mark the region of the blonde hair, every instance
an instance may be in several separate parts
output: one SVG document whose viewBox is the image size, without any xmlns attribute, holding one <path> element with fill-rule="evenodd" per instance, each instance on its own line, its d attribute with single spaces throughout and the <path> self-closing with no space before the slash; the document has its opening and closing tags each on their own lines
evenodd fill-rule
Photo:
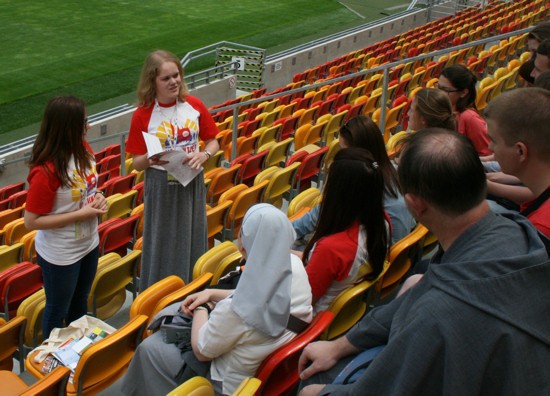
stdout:
<svg viewBox="0 0 550 396">
<path fill-rule="evenodd" d="M 447 93 L 435 88 L 425 88 L 417 92 L 414 98 L 416 106 L 415 110 L 419 113 L 426 122 L 426 127 L 438 127 L 456 131 L 456 119 L 453 113 L 452 105 Z"/>
<path fill-rule="evenodd" d="M 182 80 L 179 91 L 179 99 L 184 101 L 189 92 L 184 80 L 184 73 L 179 58 L 171 52 L 163 50 L 156 50 L 148 55 L 143 66 L 138 84 L 137 91 L 138 102 L 135 104 L 138 106 L 149 106 L 155 101 L 156 95 L 156 85 L 155 80 L 158 75 L 158 71 L 161 65 L 166 62 L 172 62 L 177 65 Z"/>
</svg>

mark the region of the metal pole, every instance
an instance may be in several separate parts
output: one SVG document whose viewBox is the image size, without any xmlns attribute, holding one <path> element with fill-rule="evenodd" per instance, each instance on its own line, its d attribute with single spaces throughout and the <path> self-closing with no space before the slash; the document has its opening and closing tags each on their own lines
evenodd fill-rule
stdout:
<svg viewBox="0 0 550 396">
<path fill-rule="evenodd" d="M 389 68 L 385 68 L 383 74 L 383 88 L 381 101 L 380 118 L 379 124 L 383 137 L 384 135 L 385 126 L 386 108 L 388 94 L 389 72 Z"/>
</svg>

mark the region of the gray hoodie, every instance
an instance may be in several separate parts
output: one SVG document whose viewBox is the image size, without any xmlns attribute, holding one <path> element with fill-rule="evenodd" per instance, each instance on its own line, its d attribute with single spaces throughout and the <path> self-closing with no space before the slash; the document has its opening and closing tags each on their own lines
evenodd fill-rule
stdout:
<svg viewBox="0 0 550 396">
<path fill-rule="evenodd" d="M 367 349 L 379 345 L 388 344 L 354 385 L 327 385 L 320 394 L 343 395 L 526 395 L 550 394 L 550 263 L 548 255 L 550 241 L 543 236 L 523 217 L 515 214 L 499 215 L 490 212 L 461 235 L 446 252 L 439 253 L 420 282 L 399 298 L 370 312 L 347 335 L 348 340 L 359 349 Z"/>
</svg>

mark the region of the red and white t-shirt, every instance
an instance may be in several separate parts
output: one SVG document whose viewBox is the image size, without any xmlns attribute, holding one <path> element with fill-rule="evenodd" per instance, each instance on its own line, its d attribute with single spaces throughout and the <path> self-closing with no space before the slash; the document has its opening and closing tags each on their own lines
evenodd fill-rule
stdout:
<svg viewBox="0 0 550 396">
<path fill-rule="evenodd" d="M 158 137 L 165 150 L 177 150 L 192 153 L 199 151 L 199 138 L 204 141 L 214 138 L 219 131 L 212 117 L 205 106 L 198 98 L 187 96 L 185 102 L 176 101 L 168 105 L 164 105 L 157 102 L 148 107 L 140 107 L 135 111 L 132 119 L 126 151 L 133 154 L 140 155 L 147 153 L 147 148 L 142 133 L 143 131 Z M 163 170 L 161 166 L 153 166 L 158 169 Z"/>
<path fill-rule="evenodd" d="M 306 268 L 313 296 L 322 296 L 314 306 L 315 313 L 326 309 L 338 294 L 356 282 L 361 264 L 367 263 L 368 255 L 366 248 L 366 229 L 357 222 L 347 230 L 324 237 L 318 240 L 311 251 L 308 263 Z"/>
<path fill-rule="evenodd" d="M 27 179 L 29 186 L 25 210 L 35 214 L 43 215 L 73 212 L 80 209 L 86 204 L 92 202 L 97 188 L 97 173 L 94 161 L 90 170 L 83 175 L 76 170 L 73 158 L 70 159 L 68 172 L 73 184 L 70 188 L 63 187 L 55 175 L 53 163 L 49 163 L 43 166 L 37 166 L 32 168 Z M 98 226 L 97 218 L 86 221 L 80 221 L 64 226 L 52 229 L 39 230 L 35 238 L 35 246 L 37 253 L 49 263 L 57 265 L 70 265 L 81 259 L 99 244 L 99 239 L 97 230 Z M 49 173 L 45 167 L 49 167 Z"/>
</svg>

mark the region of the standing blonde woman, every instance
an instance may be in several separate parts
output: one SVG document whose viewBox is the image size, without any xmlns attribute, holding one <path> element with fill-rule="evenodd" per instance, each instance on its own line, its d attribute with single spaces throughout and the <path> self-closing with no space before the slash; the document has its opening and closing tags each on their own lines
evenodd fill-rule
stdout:
<svg viewBox="0 0 550 396">
<path fill-rule="evenodd" d="M 150 53 L 144 64 L 138 86 L 138 108 L 133 115 L 126 150 L 133 155 L 133 165 L 137 171 L 145 170 L 143 250 L 140 281 L 140 290 L 144 290 L 150 285 L 170 275 L 178 275 L 187 283 L 192 277 L 192 265 L 207 249 L 207 231 L 205 201 L 206 190 L 202 171 L 185 187 L 161 166 L 167 163 L 158 158 L 150 159 L 147 154 L 147 150 L 142 131 L 160 138 L 165 150 L 185 151 L 188 155 L 180 166 L 199 169 L 210 156 L 218 151 L 219 147 L 215 137 L 218 132 L 217 126 L 203 103 L 197 98 L 190 96 L 183 80 L 183 70 L 178 58 L 170 52 L 160 50 Z M 199 139 L 205 142 L 205 150 L 201 152 L 199 148 Z"/>
<path fill-rule="evenodd" d="M 97 217 L 107 212 L 107 203 L 103 195 L 97 192 L 97 175 L 94 157 L 90 148 L 84 137 L 89 128 L 84 101 L 72 96 L 59 96 L 51 99 L 46 107 L 39 132 L 33 148 L 30 163 L 31 169 L 28 177 L 29 189 L 25 210 L 25 224 L 28 229 L 39 230 L 35 239 L 38 263 L 42 270 L 46 299 L 46 304 L 43 319 L 43 335 L 46 340 L 54 327 L 60 328 L 87 313 L 87 299 L 96 273 L 99 250 L 98 224 Z"/>
</svg>

